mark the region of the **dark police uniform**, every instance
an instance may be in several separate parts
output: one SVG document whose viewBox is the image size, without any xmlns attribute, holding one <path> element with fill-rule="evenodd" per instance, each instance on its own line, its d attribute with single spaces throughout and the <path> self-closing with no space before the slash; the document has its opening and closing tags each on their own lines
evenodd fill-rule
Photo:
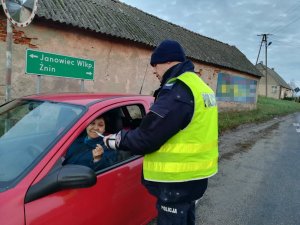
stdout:
<svg viewBox="0 0 300 225">
<path fill-rule="evenodd" d="M 170 79 L 176 77 L 188 71 L 193 72 L 195 67 L 190 60 L 178 64 L 169 69 L 164 75 L 159 89 L 154 92 L 155 102 L 143 120 L 139 128 L 134 130 L 126 131 L 122 130 L 121 135 L 121 140 L 118 149 L 127 150 L 141 155 L 148 154 L 157 150 L 169 139 L 188 125 L 192 118 L 194 110 L 194 102 L 193 95 L 189 87 L 179 80 L 171 84 L 166 83 Z M 195 224 L 195 200 L 199 199 L 204 193 L 207 187 L 207 179 L 203 179 L 183 182 L 171 182 L 167 183 L 161 182 L 154 182 L 143 179 L 141 180 L 151 194 L 157 197 L 157 209 L 160 210 L 158 220 L 159 224 L 168 225 L 168 221 L 172 221 L 171 225 L 182 224 Z"/>
</svg>

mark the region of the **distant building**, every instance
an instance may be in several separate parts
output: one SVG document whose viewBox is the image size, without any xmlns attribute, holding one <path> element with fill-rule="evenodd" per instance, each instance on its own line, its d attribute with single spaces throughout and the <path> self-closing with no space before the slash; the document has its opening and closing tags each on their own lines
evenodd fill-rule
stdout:
<svg viewBox="0 0 300 225">
<path fill-rule="evenodd" d="M 164 39 L 173 39 L 179 41 L 186 50 L 187 56 L 194 62 L 196 71 L 209 86 L 216 92 L 219 108 L 223 110 L 232 110 L 255 109 L 257 100 L 258 84 L 261 75 L 250 61 L 235 47 L 198 34 L 115 0 L 95 0 L 91 1 L 81 0 L 39 0 L 37 14 L 32 22 L 27 28 L 14 27 L 13 43 L 12 94 L 13 98 L 34 93 L 36 92 L 36 76 L 25 74 L 25 52 L 27 48 L 58 54 L 95 60 L 95 73 L 93 81 L 84 81 L 85 92 L 116 92 L 150 94 L 160 85 L 153 73 L 149 62 L 152 50 Z M 80 80 L 62 78 L 50 76 L 42 76 L 40 92 L 80 92 Z M 5 90 L 6 56 L 6 18 L 2 9 L 0 12 L 0 101 L 4 101 Z"/>
<path fill-rule="evenodd" d="M 262 74 L 262 78 L 261 78 L 259 83 L 258 94 L 264 96 L 266 96 L 267 92 L 267 96 L 272 98 L 278 99 L 282 99 L 286 97 L 292 97 L 293 93 L 293 90 L 282 78 L 274 69 L 275 68 L 267 68 L 267 79 L 266 78 L 266 66 L 261 63 L 263 62 L 260 62 L 260 63 L 256 65 L 256 67 L 260 72 Z M 267 85 L 266 86 L 266 81 L 267 81 Z"/>
</svg>

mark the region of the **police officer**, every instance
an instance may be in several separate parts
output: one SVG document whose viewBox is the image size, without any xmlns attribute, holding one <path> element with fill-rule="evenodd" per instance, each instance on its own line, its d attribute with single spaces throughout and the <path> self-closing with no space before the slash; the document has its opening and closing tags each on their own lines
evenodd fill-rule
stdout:
<svg viewBox="0 0 300 225">
<path fill-rule="evenodd" d="M 183 49 L 179 43 L 173 40 L 164 40 L 153 52 L 150 63 L 154 69 L 154 73 L 161 83 L 160 88 L 154 92 L 155 101 L 149 112 L 143 119 L 139 127 L 133 130 L 122 130 L 117 134 L 111 135 L 104 138 L 105 143 L 109 148 L 127 150 L 136 154 L 145 155 L 143 165 L 143 175 L 142 182 L 149 192 L 157 198 L 157 208 L 158 212 L 157 225 L 195 225 L 195 201 L 202 197 L 207 188 L 208 178 L 217 173 L 218 157 L 218 136 L 217 107 L 214 93 L 211 89 L 194 71 L 194 66 L 191 61 L 187 60 Z"/>
</svg>

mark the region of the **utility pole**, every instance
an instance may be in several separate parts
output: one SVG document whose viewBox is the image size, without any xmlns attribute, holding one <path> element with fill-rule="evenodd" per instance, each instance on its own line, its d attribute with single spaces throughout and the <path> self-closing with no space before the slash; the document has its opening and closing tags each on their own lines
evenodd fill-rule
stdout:
<svg viewBox="0 0 300 225">
<path fill-rule="evenodd" d="M 5 98 L 5 102 L 10 101 L 11 99 L 11 84 L 12 66 L 12 42 L 13 30 L 13 26 L 10 20 L 8 18 L 7 21 L 7 35 L 6 40 L 7 44 L 6 57 L 6 83 Z"/>
<path fill-rule="evenodd" d="M 12 53 L 13 31 L 13 25 L 20 27 L 25 27 L 29 25 L 33 19 L 36 13 L 37 9 L 37 4 L 38 0 L 1 0 L 2 7 L 7 17 L 7 35 L 6 40 L 7 44 L 6 57 L 6 81 L 5 100 L 6 102 L 11 100 L 11 92 L 12 60 Z"/>
<path fill-rule="evenodd" d="M 266 86 L 266 98 L 268 95 L 268 74 L 267 69 L 268 71 L 267 62 L 267 50 L 268 46 L 272 44 L 272 42 L 270 42 L 268 43 L 267 39 L 268 35 L 272 35 L 270 34 L 261 34 L 257 36 L 262 36 L 262 38 L 259 51 L 257 58 L 256 63 L 257 64 L 259 57 L 261 49 L 263 42 L 265 42 L 265 70 Z"/>
<path fill-rule="evenodd" d="M 259 50 L 258 54 L 255 65 L 257 65 L 260 54 L 261 49 L 263 42 L 264 39 L 262 37 L 262 39 Z M 257 35 L 260 36 L 262 35 Z"/>
</svg>

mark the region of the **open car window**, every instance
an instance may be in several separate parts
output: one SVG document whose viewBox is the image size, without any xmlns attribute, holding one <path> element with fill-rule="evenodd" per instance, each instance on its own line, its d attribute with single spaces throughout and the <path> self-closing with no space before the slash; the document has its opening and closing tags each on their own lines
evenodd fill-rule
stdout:
<svg viewBox="0 0 300 225">
<path fill-rule="evenodd" d="M 93 128 L 87 128 L 101 118 L 105 121 L 105 130 L 104 135 L 112 134 L 116 133 L 122 129 L 133 129 L 137 127 L 140 123 L 145 113 L 144 106 L 137 104 L 132 105 L 128 105 L 117 107 L 100 114 L 94 116 L 89 120 L 89 124 L 74 141 L 69 147 L 66 152 L 64 162 L 63 160 L 63 165 L 70 164 L 77 164 L 87 166 L 97 172 L 104 171 L 108 170 L 138 157 L 137 155 L 133 155 L 131 152 L 119 150 L 115 151 L 107 148 L 103 142 L 103 138 L 98 136 L 93 136 L 93 134 L 87 134 L 90 132 L 94 133 Z M 101 146 L 103 150 L 103 154 L 100 160 L 96 161 L 93 156 L 93 150 L 96 148 L 97 144 Z"/>
</svg>

